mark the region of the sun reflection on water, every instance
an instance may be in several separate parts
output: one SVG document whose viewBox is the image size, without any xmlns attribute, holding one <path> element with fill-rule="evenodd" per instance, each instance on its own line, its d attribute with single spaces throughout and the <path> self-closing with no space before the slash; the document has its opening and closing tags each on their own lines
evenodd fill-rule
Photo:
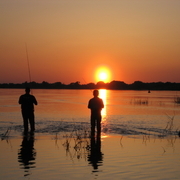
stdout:
<svg viewBox="0 0 180 180">
<path fill-rule="evenodd" d="M 106 116 L 106 89 L 100 89 L 99 92 L 99 97 L 103 100 L 104 106 L 104 107 L 101 112 L 102 116 L 102 117 Z"/>
<path fill-rule="evenodd" d="M 106 108 L 107 102 L 107 90 L 105 89 L 100 89 L 99 92 L 99 97 L 103 100 L 104 106 L 104 107 L 101 112 L 102 118 L 101 124 L 102 132 L 101 136 L 105 137 L 103 138 L 108 137 L 106 133 L 108 129 L 107 126 L 107 106 Z"/>
</svg>

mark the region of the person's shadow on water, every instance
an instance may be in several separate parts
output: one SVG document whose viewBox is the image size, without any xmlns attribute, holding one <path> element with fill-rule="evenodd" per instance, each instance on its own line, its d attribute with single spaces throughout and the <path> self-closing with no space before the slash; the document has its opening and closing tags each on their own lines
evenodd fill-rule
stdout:
<svg viewBox="0 0 180 180">
<path fill-rule="evenodd" d="M 91 164 L 94 170 L 92 171 L 94 172 L 98 172 L 98 167 L 101 166 L 102 166 L 103 160 L 103 153 L 101 151 L 101 138 L 102 137 L 98 136 L 96 138 L 93 136 L 91 136 L 91 139 L 90 152 L 88 156 L 88 157 L 89 164 Z"/>
<path fill-rule="evenodd" d="M 20 145 L 21 147 L 18 152 L 18 162 L 20 163 L 21 169 L 25 169 L 25 173 L 24 176 L 26 176 L 30 175 L 29 169 L 37 167 L 35 166 L 36 150 L 34 148 L 34 133 L 24 133 L 23 136 L 22 144 Z"/>
</svg>

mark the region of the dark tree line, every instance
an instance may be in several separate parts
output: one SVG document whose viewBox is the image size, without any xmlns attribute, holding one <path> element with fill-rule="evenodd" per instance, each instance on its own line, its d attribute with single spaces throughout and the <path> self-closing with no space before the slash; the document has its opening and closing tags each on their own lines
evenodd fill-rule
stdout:
<svg viewBox="0 0 180 180">
<path fill-rule="evenodd" d="M 0 84 L 0 88 L 22 88 L 29 87 L 35 89 L 99 89 L 101 88 L 115 90 L 180 90 L 180 83 L 164 82 L 154 82 L 146 83 L 139 81 L 135 81 L 134 83 L 130 84 L 126 84 L 125 82 L 121 81 L 113 81 L 109 83 L 105 83 L 102 81 L 96 83 L 81 84 L 79 81 L 70 83 L 71 84 L 64 84 L 60 82 L 50 83 L 43 81 L 42 83 L 32 82 L 25 82 L 20 84 L 8 83 L 4 83 Z"/>
</svg>

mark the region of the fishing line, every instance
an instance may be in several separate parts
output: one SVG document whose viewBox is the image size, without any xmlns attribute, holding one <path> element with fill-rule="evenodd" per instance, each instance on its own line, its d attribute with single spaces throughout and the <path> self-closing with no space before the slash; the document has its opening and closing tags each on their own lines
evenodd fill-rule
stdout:
<svg viewBox="0 0 180 180">
<path fill-rule="evenodd" d="M 82 77 L 83 81 L 87 84 L 85 85 L 88 85 L 84 78 Z M 92 89 L 88 89 L 92 92 L 94 91 Z"/>
</svg>

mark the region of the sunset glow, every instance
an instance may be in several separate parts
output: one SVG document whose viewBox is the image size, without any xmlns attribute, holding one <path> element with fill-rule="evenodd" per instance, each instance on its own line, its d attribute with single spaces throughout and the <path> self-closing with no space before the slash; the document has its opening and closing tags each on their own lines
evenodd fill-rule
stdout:
<svg viewBox="0 0 180 180">
<path fill-rule="evenodd" d="M 65 1 L 62 0 L 54 1 L 45 0 L 41 1 L 34 0 L 28 1 L 20 0 L 16 1 L 12 0 L 1 0 L 0 10 L 1 14 L 0 23 L 1 23 L 0 60 L 0 83 L 21 83 L 29 81 L 26 50 L 25 44 L 27 44 L 31 76 L 31 80 L 40 83 L 44 81 L 51 83 L 60 82 L 67 84 L 78 81 L 85 84 L 84 80 L 88 83 L 96 83 L 99 81 L 110 82 L 114 80 L 123 81 L 129 84 L 135 81 L 152 82 L 180 82 L 179 70 L 180 64 L 180 53 L 179 49 L 180 39 L 180 1 L 171 1 L 167 0 L 161 1 L 144 0 L 136 1 L 132 0 L 92 1 L 75 1 L 71 0 Z"/>
</svg>

